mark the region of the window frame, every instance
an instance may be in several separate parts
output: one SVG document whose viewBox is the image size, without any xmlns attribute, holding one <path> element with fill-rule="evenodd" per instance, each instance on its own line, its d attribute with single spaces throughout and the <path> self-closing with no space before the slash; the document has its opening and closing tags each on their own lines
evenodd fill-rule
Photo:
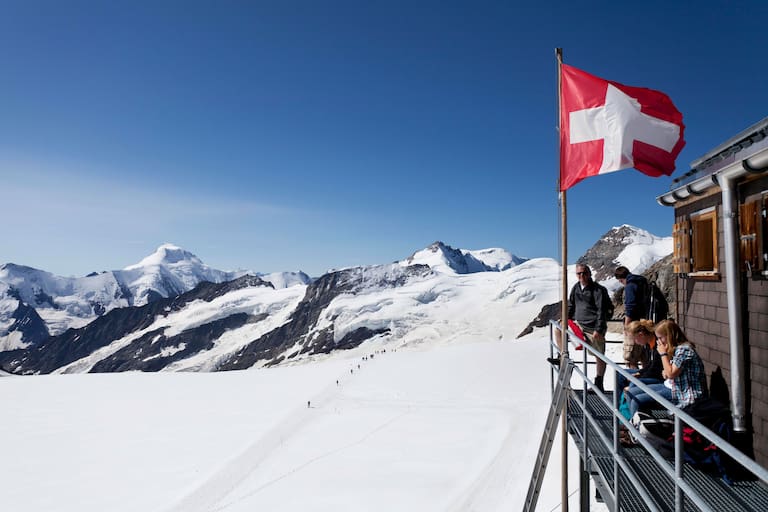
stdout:
<svg viewBox="0 0 768 512">
<path fill-rule="evenodd" d="M 719 278 L 719 245 L 718 222 L 718 206 L 713 206 L 682 216 L 674 226 L 673 239 L 673 272 L 691 277 L 708 278 Z"/>
</svg>

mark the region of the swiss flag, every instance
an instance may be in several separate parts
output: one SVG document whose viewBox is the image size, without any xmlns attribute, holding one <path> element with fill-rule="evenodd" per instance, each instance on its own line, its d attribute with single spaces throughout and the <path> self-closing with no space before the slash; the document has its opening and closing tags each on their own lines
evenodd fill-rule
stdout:
<svg viewBox="0 0 768 512">
<path fill-rule="evenodd" d="M 682 116 L 667 95 L 655 90 L 628 86 L 594 76 L 571 66 L 561 64 L 560 161 L 560 190 L 564 191 L 585 178 L 633 167 L 650 176 L 670 175 L 675 170 L 675 160 L 685 144 L 683 137 L 684 127 Z"/>
</svg>

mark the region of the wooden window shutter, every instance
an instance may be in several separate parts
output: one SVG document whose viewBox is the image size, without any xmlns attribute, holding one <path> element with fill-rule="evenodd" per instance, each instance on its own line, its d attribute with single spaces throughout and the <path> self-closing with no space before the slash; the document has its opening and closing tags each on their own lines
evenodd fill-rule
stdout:
<svg viewBox="0 0 768 512">
<path fill-rule="evenodd" d="M 768 194 L 764 194 L 763 198 L 761 211 L 758 212 L 758 245 L 760 256 L 760 267 L 763 271 L 768 270 Z"/>
<path fill-rule="evenodd" d="M 690 272 L 691 265 L 690 248 L 690 221 L 686 219 L 678 223 L 674 224 L 673 231 L 673 273 L 682 274 L 686 274 Z"/>
<path fill-rule="evenodd" d="M 690 248 L 691 260 L 692 272 L 717 272 L 718 268 L 718 247 L 717 214 L 715 210 L 711 210 L 691 217 L 691 244 Z"/>
<path fill-rule="evenodd" d="M 739 226 L 740 230 L 740 266 L 742 271 L 753 270 L 762 270 L 762 253 L 758 238 L 758 229 L 761 219 L 761 206 L 759 201 L 751 201 L 740 206 Z"/>
</svg>

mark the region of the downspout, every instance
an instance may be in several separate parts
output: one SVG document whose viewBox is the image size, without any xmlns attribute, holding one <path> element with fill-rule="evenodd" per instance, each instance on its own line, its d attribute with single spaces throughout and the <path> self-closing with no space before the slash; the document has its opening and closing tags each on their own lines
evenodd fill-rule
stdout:
<svg viewBox="0 0 768 512">
<path fill-rule="evenodd" d="M 738 257 L 739 241 L 737 223 L 737 203 L 735 182 L 737 176 L 745 174 L 741 166 L 727 170 L 717 175 L 722 194 L 725 253 L 725 266 L 730 345 L 730 369 L 732 414 L 734 431 L 743 432 L 747 431 L 746 422 L 746 397 L 744 377 L 744 360 L 742 311 L 740 268 Z"/>
</svg>

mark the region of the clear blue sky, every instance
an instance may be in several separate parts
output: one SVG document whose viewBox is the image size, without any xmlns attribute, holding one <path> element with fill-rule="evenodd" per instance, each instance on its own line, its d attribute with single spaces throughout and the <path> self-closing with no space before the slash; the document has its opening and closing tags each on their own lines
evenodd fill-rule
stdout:
<svg viewBox="0 0 768 512">
<path fill-rule="evenodd" d="M 765 32 L 768 2 L 585 2 L 525 2 L 392 1 L 115 1 L 23 1 L 4 1 L 0 21 L 0 170 L 2 181 L 0 262 L 16 262 L 68 276 L 121 268 L 137 262 L 165 241 L 180 245 L 219 269 L 245 268 L 265 272 L 301 269 L 315 276 L 332 267 L 384 263 L 403 258 L 437 239 L 466 250 L 500 246 L 522 257 L 558 256 L 556 47 L 563 47 L 565 62 L 601 77 L 667 92 L 684 116 L 687 144 L 677 161 L 676 176 L 688 170 L 692 161 L 768 114 L 768 73 Z M 655 197 L 669 188 L 672 178 L 653 179 L 631 170 L 583 181 L 568 192 L 570 260 L 574 260 L 612 226 L 631 223 L 664 237 L 671 234 L 672 210 L 656 205 Z"/>
</svg>

